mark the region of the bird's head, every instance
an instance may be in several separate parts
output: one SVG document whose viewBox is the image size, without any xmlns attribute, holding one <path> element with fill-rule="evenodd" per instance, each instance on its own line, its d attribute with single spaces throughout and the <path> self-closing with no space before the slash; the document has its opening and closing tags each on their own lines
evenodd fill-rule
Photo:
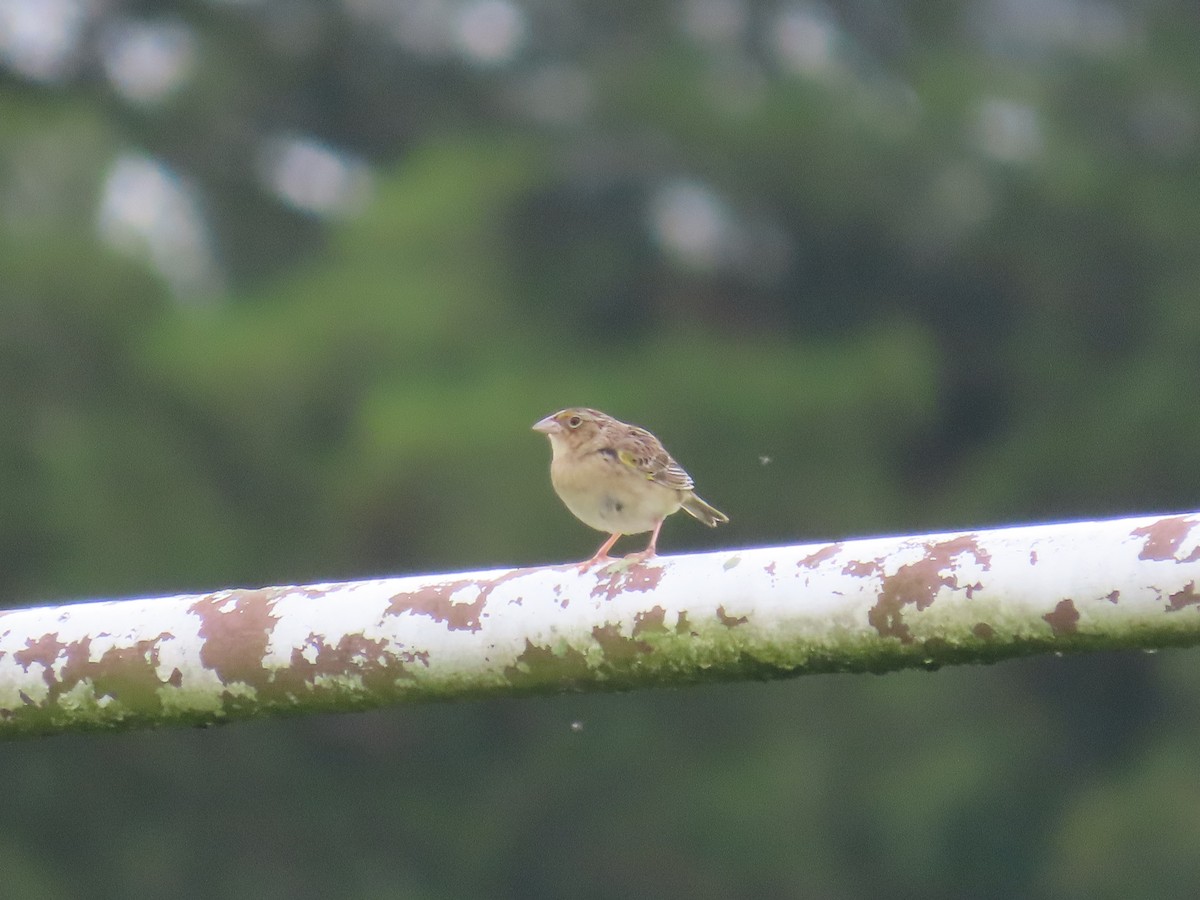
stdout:
<svg viewBox="0 0 1200 900">
<path fill-rule="evenodd" d="M 609 416 L 597 410 L 588 408 L 567 408 L 542 419 L 532 426 L 533 430 L 546 434 L 555 449 L 573 449 L 583 446 L 596 437 L 607 422 L 613 421 Z"/>
</svg>

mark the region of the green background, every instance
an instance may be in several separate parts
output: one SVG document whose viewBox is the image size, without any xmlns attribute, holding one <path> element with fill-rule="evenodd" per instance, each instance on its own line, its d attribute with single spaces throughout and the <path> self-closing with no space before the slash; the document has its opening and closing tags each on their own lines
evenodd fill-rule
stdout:
<svg viewBox="0 0 1200 900">
<path fill-rule="evenodd" d="M 992 0 L 932 4 L 374 0 L 258 3 L 9 4 L 0 57 L 0 602 L 9 605 L 582 560 L 602 539 L 569 517 L 548 486 L 548 446 L 528 426 L 564 405 L 590 405 L 653 429 L 732 523 L 714 532 L 675 516 L 659 544 L 667 552 L 1200 508 L 1200 293 L 1200 20 L 1192 3 Z M 0 746 L 0 895 L 31 897 L 1072 897 L 1191 896 L 1200 878 L 1199 682 L 1195 651 L 1034 659 L 988 668 L 407 708 L 197 731 L 60 738 Z M 350 202 L 314 206 L 272 188 L 272 146 L 299 135 L 360 181 Z M 113 196 L 154 213 L 149 195 L 113 186 L 119 162 L 151 160 L 188 215 L 150 214 L 136 240 L 116 238 L 103 213 Z M 131 35 L 173 35 L 177 82 L 148 99 L 119 78 Z M 34 54 L 46 34 L 63 36 L 57 57 Z"/>
</svg>

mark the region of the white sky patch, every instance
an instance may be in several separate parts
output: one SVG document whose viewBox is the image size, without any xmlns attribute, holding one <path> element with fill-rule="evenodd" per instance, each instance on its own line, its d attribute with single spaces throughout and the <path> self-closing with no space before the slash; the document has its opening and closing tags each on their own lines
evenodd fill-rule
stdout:
<svg viewBox="0 0 1200 900">
<path fill-rule="evenodd" d="M 297 210 L 323 216 L 348 216 L 360 211 L 370 195 L 370 172 L 368 166 L 356 157 L 311 137 L 293 134 L 285 134 L 266 140 L 258 157 L 260 177 L 281 200 Z"/>
<path fill-rule="evenodd" d="M 197 57 L 196 39 L 190 28 L 180 21 L 151 22 L 123 19 L 107 24 L 100 35 L 99 48 L 101 63 L 110 82 L 125 99 L 138 104 L 152 104 L 161 100 L 179 87 L 193 71 Z"/>
<path fill-rule="evenodd" d="M 528 26 L 527 17 L 521 8 L 508 0 L 471 0 L 460 7 L 454 25 L 455 41 L 462 55 L 471 62 L 482 65 L 501 65 L 512 60 L 523 46 L 527 37 Z"/>
<path fill-rule="evenodd" d="M 190 296 L 215 292 L 219 287 L 219 272 L 212 252 L 208 230 L 194 189 L 160 160 L 140 153 L 125 153 L 114 161 L 105 179 L 96 225 L 102 238 L 113 247 L 132 256 L 145 258 L 167 280 L 176 296 Z"/>
<path fill-rule="evenodd" d="M 982 100 L 978 109 L 975 130 L 976 143 L 984 154 L 1000 162 L 1016 163 L 1028 161 L 1039 154 L 1042 148 L 1042 133 L 1036 108 L 1024 103 L 995 97 Z"/>
<path fill-rule="evenodd" d="M 839 66 L 838 48 L 841 38 L 841 32 L 831 14 L 821 6 L 808 4 L 785 7 L 772 21 L 770 38 L 776 55 L 784 67 L 798 74 L 811 75 L 828 75 Z"/>
<path fill-rule="evenodd" d="M 90 15 L 89 4 L 84 0 L 0 0 L 0 63 L 26 78 L 46 82 L 58 81 L 68 75 L 76 63 L 81 40 Z"/>
<path fill-rule="evenodd" d="M 650 208 L 650 224 L 655 238 L 666 250 L 685 264 L 702 269 L 713 269 L 719 264 L 729 225 L 729 218 L 725 206 L 709 187 L 696 181 L 681 180 L 665 184 L 652 198 Z"/>
</svg>

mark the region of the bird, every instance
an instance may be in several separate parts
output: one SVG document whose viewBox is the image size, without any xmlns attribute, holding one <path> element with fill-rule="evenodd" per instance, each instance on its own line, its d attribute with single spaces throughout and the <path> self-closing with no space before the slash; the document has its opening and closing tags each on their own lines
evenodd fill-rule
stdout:
<svg viewBox="0 0 1200 900">
<path fill-rule="evenodd" d="M 577 565 L 583 571 L 612 559 L 607 554 L 621 535 L 651 532 L 647 548 L 626 558 L 639 562 L 654 556 L 663 519 L 681 509 L 711 528 L 729 521 L 728 517 L 695 494 L 693 480 L 650 431 L 621 421 L 595 409 L 573 406 L 543 418 L 531 427 L 549 438 L 552 450 L 551 481 L 555 491 L 571 513 L 590 527 L 610 535 L 591 558 Z"/>
</svg>

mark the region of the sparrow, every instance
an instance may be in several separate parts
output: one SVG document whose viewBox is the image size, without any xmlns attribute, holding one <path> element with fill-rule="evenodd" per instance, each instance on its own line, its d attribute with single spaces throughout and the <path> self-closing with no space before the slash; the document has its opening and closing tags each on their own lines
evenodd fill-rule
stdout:
<svg viewBox="0 0 1200 900">
<path fill-rule="evenodd" d="M 727 516 L 696 495 L 693 480 L 651 432 L 591 408 L 568 408 L 543 418 L 531 427 L 548 436 L 552 448 L 551 481 L 556 492 L 572 514 L 588 526 L 610 535 L 591 558 L 579 564 L 581 572 L 612 559 L 607 554 L 621 535 L 652 532 L 646 549 L 626 557 L 639 561 L 655 556 L 658 535 L 665 518 L 681 509 L 710 527 L 729 521 Z"/>
</svg>

